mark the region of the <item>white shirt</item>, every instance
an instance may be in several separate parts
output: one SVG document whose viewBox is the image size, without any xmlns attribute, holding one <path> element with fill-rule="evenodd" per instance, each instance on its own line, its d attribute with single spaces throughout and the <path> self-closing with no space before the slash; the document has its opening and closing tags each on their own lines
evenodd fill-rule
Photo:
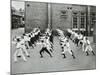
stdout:
<svg viewBox="0 0 100 75">
<path fill-rule="evenodd" d="M 31 37 L 34 37 L 36 35 L 33 33 L 32 32 Z"/>
<path fill-rule="evenodd" d="M 12 42 L 13 44 L 17 44 L 17 39 L 21 39 L 20 40 L 22 39 L 21 36 L 18 36 L 12 39 L 14 40 Z"/>
<path fill-rule="evenodd" d="M 16 47 L 17 48 L 21 48 L 24 44 L 25 46 L 25 42 L 23 38 L 20 42 L 17 42 Z"/>
<path fill-rule="evenodd" d="M 56 29 L 60 35 L 63 35 L 63 31 L 59 29 Z"/>
<path fill-rule="evenodd" d="M 24 36 L 24 41 L 30 41 L 30 37 L 26 36 Z"/>
<path fill-rule="evenodd" d="M 65 37 L 60 40 L 66 42 L 67 40 L 67 38 Z"/>
<path fill-rule="evenodd" d="M 32 32 L 37 32 L 35 31 L 39 28 L 34 28 Z"/>
<path fill-rule="evenodd" d="M 46 32 L 50 32 L 50 29 L 48 28 L 47 27 Z"/>
<path fill-rule="evenodd" d="M 68 48 L 70 48 L 70 46 L 69 42 L 66 42 L 67 49 Z"/>
<path fill-rule="evenodd" d="M 36 35 L 41 31 L 39 30 L 34 33 Z"/>
<path fill-rule="evenodd" d="M 73 34 L 75 35 L 73 36 L 78 37 L 78 34 L 76 33 Z"/>
<path fill-rule="evenodd" d="M 70 29 L 67 30 L 67 31 L 72 34 L 74 32 Z"/>
<path fill-rule="evenodd" d="M 88 40 L 86 40 L 86 44 L 89 45 L 90 45 L 90 41 Z"/>
<path fill-rule="evenodd" d="M 47 47 L 47 46 L 46 42 L 43 42 L 42 45 L 42 47 Z"/>
<path fill-rule="evenodd" d="M 78 39 L 82 39 L 83 37 L 84 36 L 80 34 L 79 36 L 78 34 Z"/>
</svg>

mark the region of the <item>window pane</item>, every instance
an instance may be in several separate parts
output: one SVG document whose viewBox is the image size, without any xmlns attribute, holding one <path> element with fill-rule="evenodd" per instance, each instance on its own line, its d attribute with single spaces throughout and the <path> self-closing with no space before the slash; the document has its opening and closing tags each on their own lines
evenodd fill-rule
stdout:
<svg viewBox="0 0 100 75">
<path fill-rule="evenodd" d="M 73 28 L 77 28 L 77 17 L 73 17 Z"/>
<path fill-rule="evenodd" d="M 78 13 L 77 12 L 73 12 L 73 28 L 77 28 L 78 22 Z"/>
<path fill-rule="evenodd" d="M 80 15 L 80 28 L 85 28 L 85 19 L 86 17 L 84 12 L 81 12 Z"/>
<path fill-rule="evenodd" d="M 96 13 L 93 13 L 92 11 L 91 16 L 91 27 L 92 29 L 94 25 L 96 20 Z"/>
</svg>

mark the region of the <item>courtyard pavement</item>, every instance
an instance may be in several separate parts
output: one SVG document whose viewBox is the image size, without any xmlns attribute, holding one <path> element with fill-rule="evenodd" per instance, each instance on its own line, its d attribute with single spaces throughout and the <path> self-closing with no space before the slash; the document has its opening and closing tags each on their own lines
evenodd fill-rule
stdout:
<svg viewBox="0 0 100 75">
<path fill-rule="evenodd" d="M 33 49 L 29 49 L 28 52 L 30 53 L 30 57 L 27 57 L 27 62 L 25 62 L 20 58 L 17 59 L 19 60 L 16 64 L 13 59 L 13 55 L 15 51 L 15 46 L 13 43 L 11 46 L 11 73 L 13 74 L 28 73 L 46 72 L 63 71 L 81 70 L 85 70 L 94 69 L 96 68 L 96 56 L 93 56 L 91 53 L 89 56 L 85 56 L 87 55 L 83 52 L 82 53 L 82 49 L 78 47 L 75 46 L 77 45 L 74 45 L 70 40 L 70 44 L 72 49 L 73 50 L 76 57 L 76 59 L 73 59 L 71 55 L 68 53 L 66 54 L 67 58 L 65 59 L 62 58 L 60 44 L 59 46 L 59 41 L 56 36 L 55 38 L 54 36 L 54 52 L 52 53 L 53 57 L 51 59 L 45 52 L 44 54 L 44 58 L 40 58 L 39 52 L 40 48 L 40 46 L 37 46 L 37 47 Z M 15 29 L 11 30 L 11 35 L 12 33 L 11 38 L 13 38 L 15 36 L 19 36 L 23 34 L 24 32 L 24 28 L 18 28 L 20 29 Z M 92 47 L 95 52 L 96 52 L 96 48 L 95 44 L 94 44 L 92 39 L 94 38 L 90 37 L 88 38 L 90 39 L 92 43 Z"/>
</svg>

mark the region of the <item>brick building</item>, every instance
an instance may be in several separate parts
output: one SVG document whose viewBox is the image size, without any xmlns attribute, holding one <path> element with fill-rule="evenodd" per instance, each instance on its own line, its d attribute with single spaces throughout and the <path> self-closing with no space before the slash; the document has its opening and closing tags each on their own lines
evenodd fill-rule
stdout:
<svg viewBox="0 0 100 75">
<path fill-rule="evenodd" d="M 95 20 L 96 22 L 96 6 L 81 5 L 69 4 L 52 3 L 46 3 L 38 2 L 34 2 L 26 1 L 25 4 L 25 11 L 26 9 L 25 16 L 25 30 L 26 32 L 30 32 L 34 27 L 39 27 L 43 30 L 44 28 L 48 27 L 48 23 L 53 30 L 57 28 L 58 27 L 59 27 L 64 30 L 67 30 L 65 29 L 70 28 L 76 31 L 88 32 L 84 35 L 93 35 L 93 31 L 95 31 L 96 25 Z M 94 34 L 95 36 L 95 33 Z"/>
<path fill-rule="evenodd" d="M 11 9 L 11 28 L 13 28 L 24 27 L 22 22 L 23 22 L 24 17 L 19 10 L 16 10 L 13 6 Z M 23 11 L 23 13 L 24 13 L 24 12 Z"/>
</svg>

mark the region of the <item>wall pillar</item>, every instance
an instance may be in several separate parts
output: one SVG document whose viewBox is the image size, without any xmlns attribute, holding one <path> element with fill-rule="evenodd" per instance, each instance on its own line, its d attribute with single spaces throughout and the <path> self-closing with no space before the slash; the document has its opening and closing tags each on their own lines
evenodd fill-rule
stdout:
<svg viewBox="0 0 100 75">
<path fill-rule="evenodd" d="M 48 26 L 46 27 L 51 28 L 52 28 L 52 19 L 51 21 L 52 18 L 51 9 L 52 11 L 51 7 L 51 3 L 48 3 Z"/>
<path fill-rule="evenodd" d="M 90 24 L 91 26 L 90 19 L 90 6 L 87 6 L 86 9 L 86 35 L 89 36 L 91 31 L 91 27 Z"/>
</svg>

